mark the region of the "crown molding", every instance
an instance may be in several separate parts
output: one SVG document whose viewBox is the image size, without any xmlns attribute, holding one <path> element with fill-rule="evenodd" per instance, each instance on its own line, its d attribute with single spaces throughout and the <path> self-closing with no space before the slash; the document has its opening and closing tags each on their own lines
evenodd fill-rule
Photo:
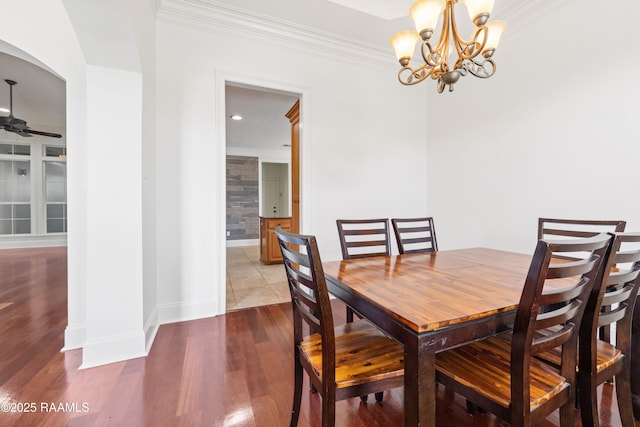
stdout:
<svg viewBox="0 0 640 427">
<path fill-rule="evenodd" d="M 363 63 L 387 69 L 397 70 L 398 66 L 393 50 L 386 46 L 382 47 L 355 39 L 342 36 L 271 16 L 245 9 L 218 0 L 152 0 L 155 4 L 159 21 L 207 31 L 215 32 L 258 40 L 270 40 L 288 47 L 294 46 L 303 50 L 343 60 L 349 60 L 359 64 Z M 508 2 L 497 4 L 492 15 L 508 23 L 510 32 L 518 32 L 533 24 L 541 18 L 576 0 L 567 0 L 560 2 L 556 0 L 530 0 Z"/>
<path fill-rule="evenodd" d="M 258 13 L 213 0 L 156 0 L 158 20 L 203 30 L 217 32 L 259 40 L 269 39 L 287 46 L 296 46 L 304 50 L 344 60 L 350 60 L 360 64 L 364 63 L 384 68 L 397 69 L 397 62 L 392 49 L 363 42 L 277 18 Z"/>
</svg>

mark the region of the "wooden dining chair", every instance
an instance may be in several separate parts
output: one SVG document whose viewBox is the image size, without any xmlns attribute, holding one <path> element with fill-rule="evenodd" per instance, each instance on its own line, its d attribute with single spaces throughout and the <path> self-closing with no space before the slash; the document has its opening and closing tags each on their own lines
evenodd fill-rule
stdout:
<svg viewBox="0 0 640 427">
<path fill-rule="evenodd" d="M 391 222 L 398 248 L 400 254 L 424 252 L 436 252 L 438 249 L 434 221 L 432 217 L 424 217 L 420 218 L 392 218 Z"/>
<path fill-rule="evenodd" d="M 626 221 L 620 220 L 594 220 L 572 219 L 542 218 L 538 218 L 538 240 L 545 239 L 574 238 L 581 238 L 590 237 L 603 232 L 624 232 L 626 225 Z M 600 329 L 600 335 L 603 340 L 610 341 L 610 329 L 607 325 Z M 559 256 L 565 259 L 573 259 L 573 254 Z"/>
<path fill-rule="evenodd" d="M 438 382 L 464 396 L 467 400 L 517 426 L 529 426 L 540 422 L 559 407 L 561 427 L 575 427 L 576 358 L 579 326 L 585 309 L 587 299 L 612 242 L 611 235 L 600 234 L 590 238 L 555 241 L 538 241 L 524 285 L 516 313 L 513 330 L 436 354 L 436 377 Z M 561 365 L 558 369 L 534 357 L 538 354 L 557 347 L 561 348 Z M 584 257 L 570 262 L 554 259 L 556 254 L 584 252 Z M 544 312 L 539 311 L 542 306 L 552 306 L 558 308 Z M 539 330 L 554 332 L 539 336 Z"/>
<path fill-rule="evenodd" d="M 599 425 L 597 387 L 604 382 L 614 380 L 619 411 L 623 427 L 631 427 L 635 425 L 632 405 L 631 382 L 631 336 L 633 313 L 640 284 L 640 233 L 617 233 L 613 243 L 611 256 L 604 270 L 604 276 L 598 289 L 594 287 L 588 300 L 580 332 L 578 383 L 579 402 L 583 427 Z M 613 343 L 599 338 L 598 329 L 604 326 L 615 326 L 615 339 Z"/>
<path fill-rule="evenodd" d="M 616 233 L 612 244 L 611 253 L 602 272 L 602 277 L 596 281 L 586 305 L 585 313 L 580 327 L 578 359 L 578 406 L 581 410 L 582 426 L 599 426 L 597 395 L 597 387 L 601 384 L 615 379 L 616 395 L 620 415 L 623 427 L 634 427 L 631 391 L 631 334 L 633 314 L 640 283 L 640 234 Z M 615 326 L 616 338 L 614 343 L 603 340 L 598 336 L 598 329 L 606 325 Z M 555 366 L 560 366 L 560 353 L 557 348 L 536 356 Z M 629 251 L 628 244 L 633 244 L 634 248 Z"/>
<path fill-rule="evenodd" d="M 388 218 L 382 219 L 340 219 L 336 220 L 343 259 L 346 260 L 350 259 L 377 256 L 389 256 L 391 252 L 390 249 L 390 240 L 388 222 Z M 346 307 L 346 322 L 352 322 L 354 314 L 352 308 Z"/>
<path fill-rule="evenodd" d="M 320 393 L 322 400 L 322 427 L 331 427 L 335 425 L 335 401 L 365 395 L 404 385 L 404 350 L 400 345 L 366 320 L 361 320 L 334 327 L 331 305 L 320 256 L 315 237 L 288 233 L 277 227 L 275 231 L 283 258 L 292 301 L 294 333 L 294 395 L 290 427 L 297 426 L 302 396 L 303 372 L 306 371 L 315 390 Z M 307 325 L 310 332 L 305 334 L 304 321 Z"/>
</svg>

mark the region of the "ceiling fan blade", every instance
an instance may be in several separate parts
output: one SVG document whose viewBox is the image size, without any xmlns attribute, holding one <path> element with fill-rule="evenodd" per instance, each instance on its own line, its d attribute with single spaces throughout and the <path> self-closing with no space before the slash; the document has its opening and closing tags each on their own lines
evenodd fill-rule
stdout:
<svg viewBox="0 0 640 427">
<path fill-rule="evenodd" d="M 63 135 L 59 134 L 48 132 L 41 131 L 30 129 L 25 129 L 24 132 L 28 134 L 34 134 L 39 135 L 56 138 L 61 138 L 62 136 Z M 22 135 L 25 136 L 33 136 L 31 135 Z"/>
</svg>

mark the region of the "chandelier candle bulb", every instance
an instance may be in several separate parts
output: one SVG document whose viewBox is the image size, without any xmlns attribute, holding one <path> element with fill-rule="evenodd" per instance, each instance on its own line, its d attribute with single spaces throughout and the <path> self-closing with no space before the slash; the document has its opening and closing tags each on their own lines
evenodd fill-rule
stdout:
<svg viewBox="0 0 640 427">
<path fill-rule="evenodd" d="M 478 26 L 485 24 L 489 18 L 493 8 L 494 0 L 460 0 L 467 8 L 470 17 L 474 24 Z"/>
<path fill-rule="evenodd" d="M 480 78 L 489 78 L 495 73 L 496 67 L 492 58 L 507 24 L 501 21 L 489 21 L 495 0 L 417 0 L 411 7 L 409 13 L 415 24 L 416 31 L 402 31 L 392 37 L 391 44 L 402 67 L 398 73 L 398 80 L 405 85 L 413 85 L 430 78 L 437 81 L 437 90 L 441 94 L 448 85 L 448 91 L 453 91 L 453 85 L 463 76 L 470 74 Z M 456 23 L 455 6 L 459 1 L 465 5 L 475 26 L 469 40 L 465 40 L 460 36 Z M 423 64 L 414 68 L 410 64 L 418 37 L 422 38 L 421 49 Z M 436 43 L 434 35 L 435 27 L 442 15 L 442 27 Z"/>
<path fill-rule="evenodd" d="M 396 53 L 397 58 L 402 65 L 405 66 L 409 63 L 415 50 L 416 43 L 419 37 L 417 32 L 412 30 L 406 30 L 395 34 L 391 39 L 391 43 Z"/>
<path fill-rule="evenodd" d="M 488 58 L 492 56 L 499 43 L 501 36 L 506 29 L 508 25 L 503 21 L 492 21 L 485 24 L 488 30 L 487 39 L 485 43 L 485 47 L 482 55 L 486 58 Z"/>
<path fill-rule="evenodd" d="M 428 40 L 433 34 L 439 17 L 446 7 L 446 0 L 419 0 L 414 3 L 410 9 L 409 14 L 411 18 L 415 23 L 416 29 L 423 40 Z"/>
</svg>

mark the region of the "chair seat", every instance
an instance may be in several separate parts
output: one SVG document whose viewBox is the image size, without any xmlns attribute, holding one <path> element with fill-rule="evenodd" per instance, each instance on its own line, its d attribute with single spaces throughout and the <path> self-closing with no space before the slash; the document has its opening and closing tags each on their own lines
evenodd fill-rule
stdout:
<svg viewBox="0 0 640 427">
<path fill-rule="evenodd" d="M 597 355 L 596 368 L 598 372 L 602 371 L 617 362 L 622 356 L 622 352 L 613 345 L 605 341 L 597 340 L 596 344 L 597 346 Z M 555 349 L 538 355 L 536 357 L 549 363 L 555 366 L 560 366 L 560 353 L 559 349 Z"/>
<path fill-rule="evenodd" d="M 437 354 L 436 361 L 436 367 L 439 375 L 443 374 L 479 394 L 494 401 L 505 408 L 509 408 L 511 397 L 510 359 L 511 345 L 510 340 L 500 336 L 496 336 Z M 530 376 L 530 393 L 531 399 L 530 406 L 532 411 L 538 406 L 549 400 L 569 386 L 565 378 L 551 367 L 542 362 L 532 358 Z"/>
<path fill-rule="evenodd" d="M 364 319 L 335 327 L 336 385 L 338 389 L 394 377 L 404 377 L 404 351 L 402 346 L 392 339 L 388 337 L 377 328 Z M 300 344 L 300 350 L 318 376 L 322 379 L 322 347 L 320 334 L 314 334 L 305 338 Z"/>
</svg>

